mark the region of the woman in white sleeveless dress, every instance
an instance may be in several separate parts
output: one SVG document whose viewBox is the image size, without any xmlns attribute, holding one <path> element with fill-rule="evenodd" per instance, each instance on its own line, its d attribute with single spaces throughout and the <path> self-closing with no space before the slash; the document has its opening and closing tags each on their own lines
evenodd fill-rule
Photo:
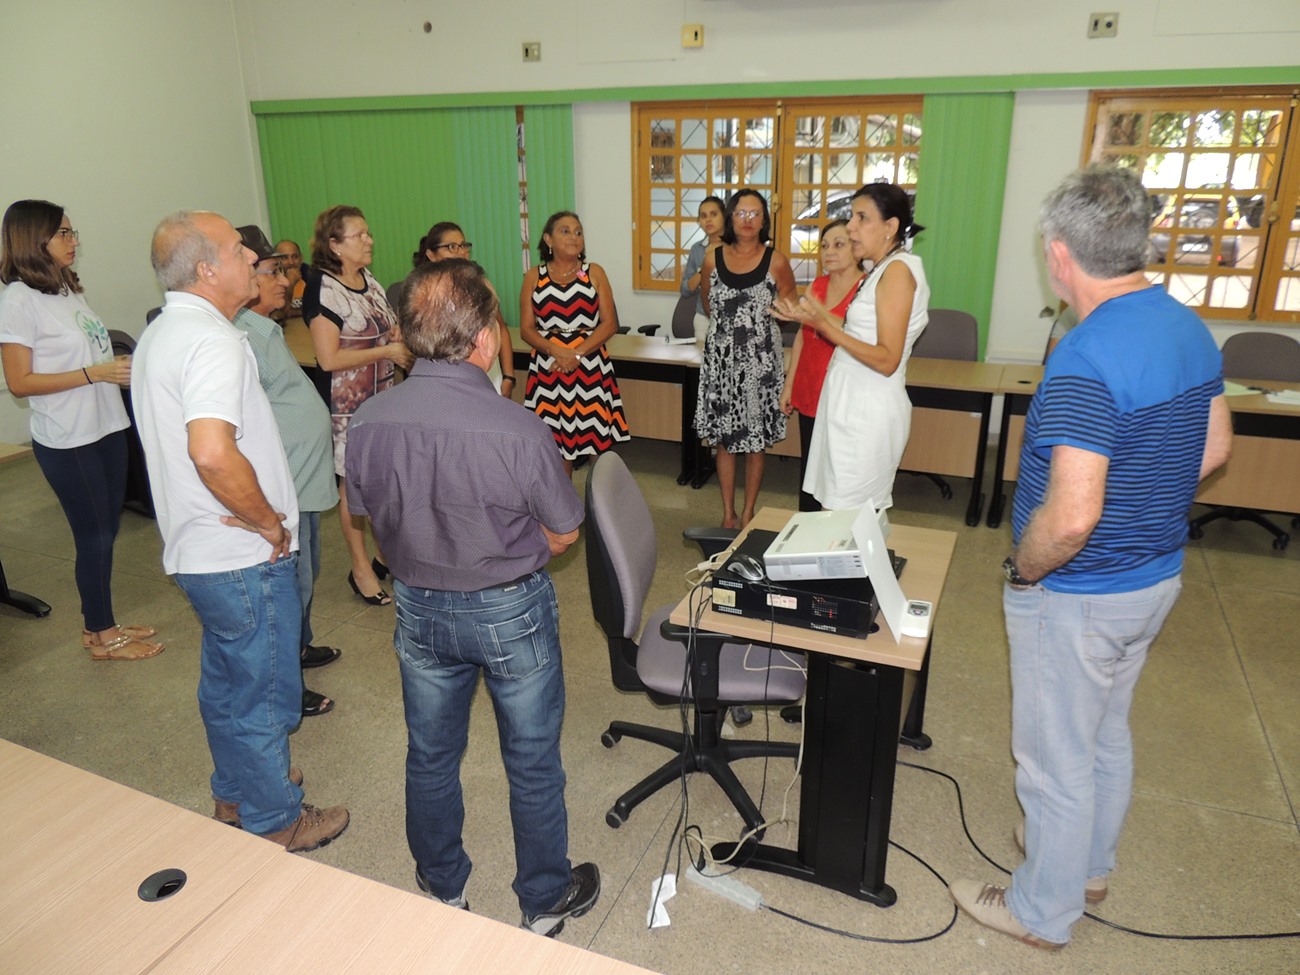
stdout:
<svg viewBox="0 0 1300 975">
<path fill-rule="evenodd" d="M 928 321 L 929 290 L 921 260 L 906 249 L 907 241 L 923 228 L 912 223 L 911 203 L 905 191 L 893 184 L 874 183 L 863 186 L 853 197 L 849 233 L 855 257 L 873 263 L 842 321 L 807 294 L 797 304 L 786 302 L 777 304 L 778 315 L 806 322 L 837 347 L 831 358 L 818 406 L 803 488 L 829 510 L 859 507 L 869 502 L 879 510 L 892 506 L 892 485 L 910 433 L 911 405 L 905 390 L 905 365 L 916 340 Z"/>
</svg>

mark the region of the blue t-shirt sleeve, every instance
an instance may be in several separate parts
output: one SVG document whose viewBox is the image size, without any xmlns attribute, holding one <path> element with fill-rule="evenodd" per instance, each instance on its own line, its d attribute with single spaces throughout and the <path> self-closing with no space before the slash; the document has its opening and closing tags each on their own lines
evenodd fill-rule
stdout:
<svg viewBox="0 0 1300 975">
<path fill-rule="evenodd" d="M 1058 362 L 1059 348 L 1049 363 L 1047 373 L 1036 394 L 1034 405 L 1039 417 L 1031 449 L 1045 456 L 1056 445 L 1067 445 L 1111 457 L 1121 421 L 1120 412 L 1110 390 L 1087 357 L 1064 355 Z"/>
</svg>

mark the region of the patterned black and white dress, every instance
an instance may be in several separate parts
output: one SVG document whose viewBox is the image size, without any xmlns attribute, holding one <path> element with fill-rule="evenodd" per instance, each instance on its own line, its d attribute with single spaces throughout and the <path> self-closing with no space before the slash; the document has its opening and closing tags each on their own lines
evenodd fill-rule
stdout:
<svg viewBox="0 0 1300 975">
<path fill-rule="evenodd" d="M 783 382 L 783 347 L 779 328 L 769 309 L 779 291 L 769 271 L 772 252 L 769 247 L 754 270 L 737 275 L 726 267 L 722 247 L 718 248 L 709 292 L 710 322 L 703 354 L 694 427 L 701 438 L 732 453 L 757 453 L 786 438 L 786 417 L 779 407 Z"/>
<path fill-rule="evenodd" d="M 579 358 L 579 368 L 567 375 L 556 370 L 553 357 L 534 350 L 530 358 L 524 401 L 551 429 L 564 459 L 572 461 L 583 455 L 595 455 L 610 449 L 615 442 L 630 440 L 618 384 L 604 345 Z M 582 264 L 575 280 L 565 286 L 552 279 L 545 263 L 538 267 L 538 280 L 531 297 L 539 335 L 573 349 L 582 344 L 600 324 L 599 296 L 587 263 Z"/>
</svg>

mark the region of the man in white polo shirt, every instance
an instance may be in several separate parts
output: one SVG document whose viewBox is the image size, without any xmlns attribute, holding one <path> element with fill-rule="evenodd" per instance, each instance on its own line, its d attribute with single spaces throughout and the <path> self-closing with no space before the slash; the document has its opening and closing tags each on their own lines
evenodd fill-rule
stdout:
<svg viewBox="0 0 1300 975">
<path fill-rule="evenodd" d="M 255 294 L 254 256 L 228 221 L 214 213 L 182 211 L 164 219 L 154 233 L 151 257 L 157 277 L 167 291 L 163 311 L 142 336 L 133 361 L 132 392 L 164 548 L 163 564 L 189 598 L 203 626 L 199 704 L 214 764 L 212 795 L 237 806 L 243 827 L 297 852 L 327 844 L 348 826 L 348 811 L 341 805 L 322 810 L 302 802 L 302 790 L 290 775 L 288 732 L 301 720 L 302 681 L 298 660 L 302 606 L 296 577 L 298 504 L 283 446 L 246 337 L 230 321 Z"/>
</svg>

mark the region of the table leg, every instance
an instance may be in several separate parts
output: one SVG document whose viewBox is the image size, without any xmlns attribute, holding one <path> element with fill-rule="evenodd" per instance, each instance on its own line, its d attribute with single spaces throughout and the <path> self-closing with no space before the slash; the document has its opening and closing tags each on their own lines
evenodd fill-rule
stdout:
<svg viewBox="0 0 1300 975">
<path fill-rule="evenodd" d="M 736 866 L 760 869 L 816 883 L 885 908 L 896 902 L 896 891 L 884 882 L 905 673 L 899 668 L 868 665 L 818 654 L 810 654 L 806 706 L 805 755 L 801 786 L 800 826 L 798 852 L 757 843 L 747 843 L 732 862 Z M 733 854 L 737 844 L 718 844 L 712 851 L 715 858 Z"/>
<path fill-rule="evenodd" d="M 981 416 L 970 498 L 965 519 L 967 525 L 973 527 L 979 525 L 984 499 L 984 495 L 982 490 L 989 424 L 992 406 L 992 393 L 984 393 L 981 399 Z"/>
<path fill-rule="evenodd" d="M 1005 397 L 999 432 L 999 440 L 993 480 L 993 489 L 989 504 L 987 519 L 987 526 L 994 529 L 1000 526 L 1005 502 L 1004 481 L 1010 421 L 1011 417 L 1023 402 L 1027 405 L 1025 398 L 1009 392 Z"/>
</svg>

